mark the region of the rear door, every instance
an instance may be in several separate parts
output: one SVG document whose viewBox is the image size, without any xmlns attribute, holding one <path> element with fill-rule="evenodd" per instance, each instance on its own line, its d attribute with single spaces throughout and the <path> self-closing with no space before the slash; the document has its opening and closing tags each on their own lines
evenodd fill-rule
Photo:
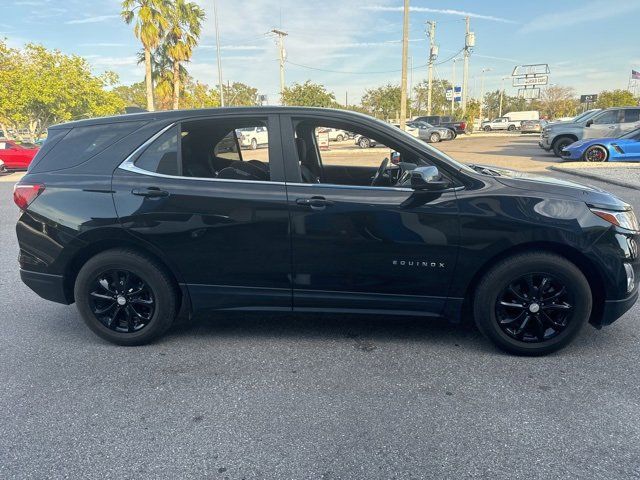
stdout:
<svg viewBox="0 0 640 480">
<path fill-rule="evenodd" d="M 262 309 L 291 310 L 289 218 L 277 116 L 226 115 L 222 118 L 186 120 L 169 126 L 136 152 L 115 171 L 113 178 L 114 201 L 121 223 L 132 235 L 145 242 L 181 275 L 180 282 L 187 287 L 195 310 L 220 309 Z M 269 132 L 267 146 L 252 150 L 240 150 L 235 135 L 236 128 L 263 127 Z"/>
</svg>

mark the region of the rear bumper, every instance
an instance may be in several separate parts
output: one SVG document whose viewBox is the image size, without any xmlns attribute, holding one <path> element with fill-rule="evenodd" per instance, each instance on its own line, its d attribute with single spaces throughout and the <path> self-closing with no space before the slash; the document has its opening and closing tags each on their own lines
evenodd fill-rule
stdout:
<svg viewBox="0 0 640 480">
<path fill-rule="evenodd" d="M 597 327 L 609 325 L 619 318 L 625 313 L 632 308 L 638 299 L 639 295 L 639 291 L 638 289 L 627 298 L 620 300 L 608 300 L 604 302 L 603 314 L 600 323 L 596 325 Z"/>
<path fill-rule="evenodd" d="M 65 290 L 63 275 L 54 275 L 20 269 L 21 280 L 32 290 L 38 295 L 44 299 L 63 304 L 72 304 L 72 300 Z"/>
</svg>

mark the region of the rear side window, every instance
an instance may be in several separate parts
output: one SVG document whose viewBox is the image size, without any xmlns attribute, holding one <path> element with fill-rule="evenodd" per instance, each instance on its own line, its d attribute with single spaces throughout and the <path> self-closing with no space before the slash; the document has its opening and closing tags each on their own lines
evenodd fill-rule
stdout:
<svg viewBox="0 0 640 480">
<path fill-rule="evenodd" d="M 148 171 L 166 175 L 180 175 L 178 162 L 177 147 L 178 131 L 177 127 L 172 127 L 155 140 L 140 156 L 135 162 L 136 166 Z"/>
<path fill-rule="evenodd" d="M 94 125 L 82 127 L 75 127 L 45 155 L 37 170 L 42 171 L 44 166 L 48 170 L 57 170 L 69 168 L 82 164 L 119 140 L 133 132 L 145 124 L 145 122 L 122 122 L 106 124 Z"/>
<path fill-rule="evenodd" d="M 640 120 L 640 109 L 627 109 L 625 110 L 624 111 L 624 118 L 623 122 L 625 123 L 632 122 L 639 122 Z"/>
</svg>

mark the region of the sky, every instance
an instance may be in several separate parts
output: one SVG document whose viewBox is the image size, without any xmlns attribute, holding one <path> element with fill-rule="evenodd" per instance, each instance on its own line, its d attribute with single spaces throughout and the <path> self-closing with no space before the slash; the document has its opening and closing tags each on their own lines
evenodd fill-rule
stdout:
<svg viewBox="0 0 640 480">
<path fill-rule="evenodd" d="M 537 0 L 533 1 L 491 0 L 473 1 L 411 0 L 409 44 L 410 66 L 409 81 L 416 84 L 426 79 L 428 47 L 425 25 L 428 20 L 436 21 L 436 43 L 440 46 L 434 78 L 451 79 L 454 59 L 464 44 L 464 17 L 469 15 L 477 43 L 470 57 L 469 95 L 479 96 L 484 68 L 484 91 L 496 89 L 504 82 L 507 93 L 516 94 L 509 78 L 515 65 L 547 63 L 550 69 L 549 84 L 575 87 L 577 94 L 591 94 L 605 89 L 626 88 L 632 67 L 640 71 L 640 43 L 637 39 L 637 22 L 640 17 L 640 0 Z M 255 87 L 273 103 L 278 103 L 279 67 L 276 40 L 269 30 L 279 28 L 288 32 L 285 42 L 287 54 L 286 83 L 312 81 L 324 84 L 340 102 L 358 103 L 365 90 L 389 83 L 400 84 L 402 23 L 402 0 L 331 0 L 315 1 L 293 0 L 217 0 L 223 80 L 244 82 Z M 119 17 L 121 1 L 114 0 L 2 0 L 4 8 L 0 21 L 0 34 L 15 48 L 31 42 L 85 57 L 97 74 L 109 69 L 119 74 L 121 83 L 130 84 L 143 79 L 144 71 L 136 62 L 140 45 L 131 28 Z M 195 79 L 210 85 L 217 84 L 216 47 L 212 0 L 196 0 L 207 12 L 202 38 L 187 69 Z M 461 79 L 462 61 L 456 61 L 457 78 Z"/>
</svg>

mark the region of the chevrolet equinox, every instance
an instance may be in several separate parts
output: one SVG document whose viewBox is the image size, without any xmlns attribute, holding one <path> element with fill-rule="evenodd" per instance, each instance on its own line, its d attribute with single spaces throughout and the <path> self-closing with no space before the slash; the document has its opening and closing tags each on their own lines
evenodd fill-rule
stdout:
<svg viewBox="0 0 640 480">
<path fill-rule="evenodd" d="M 21 280 L 43 298 L 65 304 L 75 303 L 85 323 L 100 337 L 121 345 L 141 345 L 163 334 L 176 319 L 214 311 L 329 312 L 440 317 L 455 323 L 472 317 L 480 330 L 498 347 L 515 354 L 540 355 L 566 346 L 588 322 L 597 328 L 610 324 L 633 306 L 638 297 L 638 223 L 631 206 L 605 191 L 573 183 L 485 166 L 462 164 L 391 125 L 348 111 L 308 108 L 264 107 L 142 113 L 78 121 L 51 127 L 45 143 L 14 190 L 14 201 L 22 211 L 17 224 Z M 329 127 L 368 137 L 387 149 L 333 148 L 320 144 L 317 131 Z M 239 140 L 242 130 L 266 129 L 267 144 L 244 150 Z"/>
</svg>

